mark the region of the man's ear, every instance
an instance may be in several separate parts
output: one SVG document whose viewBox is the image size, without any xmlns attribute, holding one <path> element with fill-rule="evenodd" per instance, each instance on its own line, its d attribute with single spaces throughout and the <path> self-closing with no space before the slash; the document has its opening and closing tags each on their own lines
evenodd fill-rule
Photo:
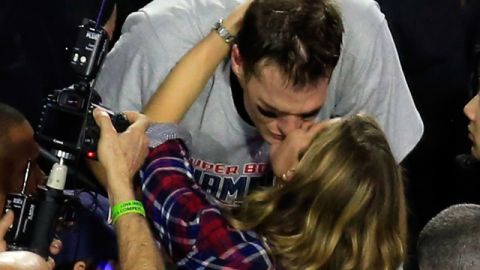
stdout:
<svg viewBox="0 0 480 270">
<path fill-rule="evenodd" d="M 231 65 L 232 69 L 235 74 L 239 79 L 243 79 L 244 75 L 244 65 L 242 57 L 239 51 L 237 43 L 232 46 L 231 53 Z"/>
</svg>

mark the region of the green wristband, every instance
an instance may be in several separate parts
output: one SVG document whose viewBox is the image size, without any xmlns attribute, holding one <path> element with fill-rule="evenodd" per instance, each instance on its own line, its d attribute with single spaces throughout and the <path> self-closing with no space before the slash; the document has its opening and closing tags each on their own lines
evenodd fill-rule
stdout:
<svg viewBox="0 0 480 270">
<path fill-rule="evenodd" d="M 121 216 L 122 216 L 126 214 L 133 213 L 139 214 L 143 216 L 145 216 L 145 211 L 143 205 L 140 201 L 134 200 L 130 200 L 132 201 L 128 201 L 117 204 L 112 207 L 112 220 L 114 224 Z"/>
</svg>

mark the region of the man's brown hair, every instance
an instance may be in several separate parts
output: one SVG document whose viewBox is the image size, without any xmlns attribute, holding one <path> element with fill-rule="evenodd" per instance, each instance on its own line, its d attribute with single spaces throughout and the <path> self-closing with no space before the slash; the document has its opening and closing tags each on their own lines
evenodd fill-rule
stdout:
<svg viewBox="0 0 480 270">
<path fill-rule="evenodd" d="M 330 76 L 340 56 L 343 28 L 340 12 L 336 5 L 331 0 L 254 0 L 246 13 L 236 41 L 244 64 L 243 68 L 247 78 L 257 73 L 258 64 L 277 64 L 293 85 L 315 84 L 319 79 Z"/>
</svg>

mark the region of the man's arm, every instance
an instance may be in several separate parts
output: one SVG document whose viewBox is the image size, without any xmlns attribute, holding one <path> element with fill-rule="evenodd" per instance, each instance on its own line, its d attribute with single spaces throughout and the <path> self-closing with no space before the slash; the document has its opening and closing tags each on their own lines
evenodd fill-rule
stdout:
<svg viewBox="0 0 480 270">
<path fill-rule="evenodd" d="M 220 210 L 209 202 L 206 196 L 194 182 L 192 178 L 192 167 L 188 161 L 187 150 L 179 140 L 168 140 L 150 151 L 147 159 L 142 186 L 147 215 L 154 225 L 152 227 L 159 241 L 178 266 L 187 269 L 272 269 L 272 263 L 261 240 L 250 232 L 246 232 L 232 228 Z M 165 137 L 172 137 L 169 129 Z"/>
<path fill-rule="evenodd" d="M 164 269 L 164 263 L 160 255 L 161 254 L 154 241 L 150 231 L 146 218 L 137 214 L 128 214 L 121 217 L 113 224 L 117 233 L 117 238 L 119 249 L 119 259 L 121 268 L 126 270 L 131 269 L 145 270 L 156 269 Z M 109 189 L 109 193 L 112 197 L 111 201 L 112 205 L 115 205 L 122 202 L 130 201 L 136 199 L 131 188 L 123 190 L 118 184 L 118 187 Z M 115 173 L 110 176 L 117 180 L 122 179 L 121 175 L 116 176 Z"/>
<path fill-rule="evenodd" d="M 103 180 L 108 193 L 110 202 L 112 206 L 135 199 L 132 183 L 133 176 L 142 164 L 147 154 L 148 150 L 147 146 L 148 140 L 145 135 L 145 131 L 148 127 L 149 123 L 145 116 L 131 112 L 126 114 L 131 124 L 129 128 L 122 134 L 118 134 L 114 128 L 108 115 L 104 112 L 97 109 L 94 112 L 95 119 L 101 130 L 101 135 L 98 147 L 99 159 L 106 173 L 106 179 Z M 145 217 L 135 213 L 129 213 L 119 217 L 115 222 L 114 226 L 117 232 L 120 265 L 122 269 L 137 269 L 141 270 L 160 269 L 165 268 L 159 251 L 154 241 Z M 124 149 L 130 153 L 124 152 Z"/>
</svg>

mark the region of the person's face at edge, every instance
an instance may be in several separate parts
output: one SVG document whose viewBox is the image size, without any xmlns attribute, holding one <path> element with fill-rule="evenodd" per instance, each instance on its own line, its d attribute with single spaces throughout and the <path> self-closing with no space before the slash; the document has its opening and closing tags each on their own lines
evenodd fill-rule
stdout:
<svg viewBox="0 0 480 270">
<path fill-rule="evenodd" d="M 480 103 L 480 98 L 478 94 L 477 94 L 465 105 L 464 109 L 464 113 L 470 121 L 468 127 L 469 134 L 468 137 L 472 142 L 471 153 L 476 159 L 480 159 L 480 106 L 479 101 Z"/>
<path fill-rule="evenodd" d="M 38 184 L 42 184 L 45 178 L 45 175 L 38 165 L 36 161 L 39 155 L 39 147 L 34 138 L 34 133 L 32 128 L 27 121 L 10 129 L 9 134 L 11 144 L 10 146 L 11 152 L 9 157 L 12 161 L 12 165 L 11 172 L 8 179 L 0 179 L 0 181 L 12 181 L 10 186 L 12 190 L 6 192 L 15 192 L 17 193 L 21 191 L 26 166 L 28 159 L 31 159 L 29 181 L 25 192 L 28 194 L 34 193 Z"/>
<path fill-rule="evenodd" d="M 247 80 L 244 75 L 241 57 L 235 45 L 232 50 L 232 70 L 238 78 L 240 84 L 244 92 L 244 102 L 245 108 L 248 114 L 261 135 L 267 143 L 272 144 L 280 142 L 291 132 L 297 129 L 310 126 L 325 102 L 329 80 L 328 78 L 320 79 L 317 84 L 304 86 L 300 89 L 288 82 L 280 69 L 274 64 L 266 64 L 259 68 L 258 76 L 252 76 Z"/>
</svg>

